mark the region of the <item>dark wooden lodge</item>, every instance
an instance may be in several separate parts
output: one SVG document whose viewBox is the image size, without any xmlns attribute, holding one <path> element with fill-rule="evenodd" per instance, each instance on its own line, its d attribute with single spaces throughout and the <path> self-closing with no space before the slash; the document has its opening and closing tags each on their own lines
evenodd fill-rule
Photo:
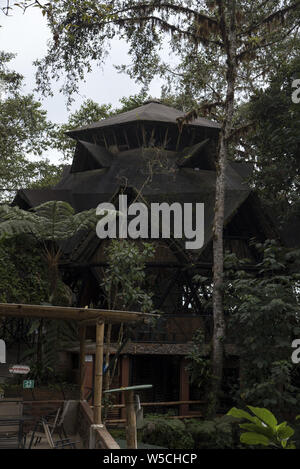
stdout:
<svg viewBox="0 0 300 469">
<path fill-rule="evenodd" d="M 28 209 L 49 200 L 65 200 L 78 211 L 92 208 L 103 202 L 116 201 L 120 193 L 127 194 L 129 204 L 132 200 L 146 202 L 201 202 L 205 204 L 205 235 L 204 246 L 199 250 L 186 250 L 179 239 L 155 239 L 156 255 L 147 265 L 147 276 L 154 292 L 155 308 L 163 312 L 155 327 L 144 326 L 131 330 L 131 340 L 121 352 L 115 384 L 124 386 L 130 384 L 154 384 L 153 389 L 142 395 L 142 401 L 155 402 L 182 402 L 174 407 L 182 415 L 192 415 L 200 409 L 197 403 L 190 404 L 186 401 L 197 401 L 203 398 L 189 382 L 185 358 L 191 347 L 191 341 L 196 330 L 202 327 L 208 345 L 211 336 L 212 328 L 211 310 L 203 306 L 211 294 L 212 256 L 212 232 L 216 178 L 215 159 L 219 128 L 217 123 L 201 118 L 180 128 L 177 120 L 184 113 L 156 102 L 149 102 L 138 108 L 81 128 L 69 131 L 68 135 L 77 141 L 72 165 L 66 167 L 61 181 L 51 189 L 20 190 L 14 202 L 22 208 Z M 226 199 L 224 237 L 226 250 L 236 253 L 239 258 L 248 258 L 257 261 L 258 255 L 250 242 L 251 238 L 263 241 L 268 238 L 277 237 L 273 224 L 264 212 L 258 199 L 247 184 L 251 169 L 247 163 L 232 162 L 228 166 L 226 177 Z M 77 306 L 92 305 L 105 308 L 100 286 L 103 268 L 108 264 L 103 249 L 108 241 L 102 241 L 92 232 L 65 243 L 63 261 L 61 267 L 64 279 L 77 294 Z M 233 347 L 227 343 L 226 374 L 238 377 L 238 358 Z M 91 360 L 94 352 L 94 331 L 90 330 L 87 351 Z M 94 361 L 87 361 L 86 385 L 92 387 L 91 374 Z M 196 282 L 193 277 L 196 273 L 208 279 L 204 282 Z M 74 354 L 73 367 L 76 368 L 76 349 L 69 351 Z M 117 348 L 112 344 L 112 355 Z M 157 406 L 154 410 L 164 410 Z"/>
</svg>

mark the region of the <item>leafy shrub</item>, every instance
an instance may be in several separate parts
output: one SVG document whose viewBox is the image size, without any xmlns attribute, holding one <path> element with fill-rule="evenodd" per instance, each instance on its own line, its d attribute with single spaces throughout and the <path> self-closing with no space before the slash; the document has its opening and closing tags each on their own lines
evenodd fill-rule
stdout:
<svg viewBox="0 0 300 469">
<path fill-rule="evenodd" d="M 226 256 L 226 271 L 227 281 L 225 298 L 228 317 L 227 342 L 235 345 L 239 351 L 241 367 L 241 385 L 237 390 L 235 397 L 237 405 L 242 406 L 245 402 L 264 408 L 268 408 L 284 419 L 298 411 L 298 404 L 300 397 L 300 389 L 296 380 L 298 372 L 291 362 L 291 342 L 293 337 L 297 337 L 299 333 L 299 268 L 298 266 L 300 250 L 289 250 L 279 246 L 272 240 L 267 240 L 264 244 L 252 242 L 253 248 L 261 255 L 261 260 L 256 266 L 257 270 L 247 271 L 244 267 L 248 261 L 239 261 L 233 253 Z"/>
<path fill-rule="evenodd" d="M 142 442 L 165 447 L 169 449 L 220 449 L 235 448 L 239 446 L 238 433 L 238 426 L 236 420 L 229 416 L 218 417 L 213 420 L 205 420 L 193 419 L 182 421 L 175 419 L 171 419 L 158 415 L 154 415 L 146 418 L 144 424 L 142 431 Z"/>
<path fill-rule="evenodd" d="M 258 445 L 283 449 L 295 449 L 295 443 L 289 439 L 296 433 L 285 421 L 280 424 L 278 424 L 276 417 L 268 409 L 250 406 L 246 406 L 251 410 L 252 415 L 248 412 L 241 409 L 233 408 L 227 414 L 238 419 L 245 419 L 249 422 L 240 424 L 239 425 L 241 429 L 246 430 L 241 434 L 240 439 L 241 443 L 253 446 Z"/>
<path fill-rule="evenodd" d="M 186 429 L 191 434 L 194 441 L 194 449 L 224 449 L 236 447 L 236 442 L 235 419 L 228 416 L 224 416 L 222 417 L 218 417 L 212 420 L 202 420 L 192 419 L 186 422 Z"/>
<path fill-rule="evenodd" d="M 41 256 L 39 246 L 29 236 L 20 236 L 13 239 L 6 239 L 2 238 L 0 244 L 0 302 L 39 304 L 43 301 L 46 301 L 48 297 L 48 273 L 44 262 Z"/>
<path fill-rule="evenodd" d="M 144 425 L 142 431 L 142 442 L 171 449 L 193 449 L 194 445 L 194 441 L 190 433 L 186 431 L 185 423 L 177 419 L 168 419 L 161 416 L 153 416 L 155 415 L 145 418 Z"/>
</svg>

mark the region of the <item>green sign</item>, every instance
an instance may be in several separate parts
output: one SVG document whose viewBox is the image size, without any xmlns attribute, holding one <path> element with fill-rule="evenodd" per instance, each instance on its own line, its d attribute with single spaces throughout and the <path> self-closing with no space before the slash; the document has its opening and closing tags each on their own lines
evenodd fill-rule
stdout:
<svg viewBox="0 0 300 469">
<path fill-rule="evenodd" d="M 34 387 L 34 380 L 23 380 L 23 389 L 33 389 Z"/>
</svg>

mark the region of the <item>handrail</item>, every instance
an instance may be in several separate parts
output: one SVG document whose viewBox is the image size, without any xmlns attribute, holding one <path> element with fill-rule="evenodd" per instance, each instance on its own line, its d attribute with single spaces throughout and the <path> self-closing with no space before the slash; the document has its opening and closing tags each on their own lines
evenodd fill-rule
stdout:
<svg viewBox="0 0 300 469">
<path fill-rule="evenodd" d="M 99 441 L 102 449 L 120 449 L 119 445 L 117 443 L 108 431 L 104 425 L 103 428 L 98 428 L 94 430 L 96 435 L 96 441 Z M 90 429 L 90 426 L 94 424 L 93 413 L 91 408 L 86 401 L 80 401 L 80 409 L 84 415 L 87 421 L 88 425 L 88 429 Z"/>
<path fill-rule="evenodd" d="M 207 402 L 208 401 L 198 400 L 187 400 L 185 401 L 180 401 L 160 402 L 149 402 L 141 403 L 141 406 L 147 407 L 164 406 L 170 406 L 185 405 L 202 404 L 206 404 Z M 110 406 L 109 407 L 117 409 L 120 408 L 124 408 L 126 404 L 114 404 Z M 94 406 L 90 406 L 91 409 Z M 102 407 L 104 407 L 103 404 Z"/>
</svg>

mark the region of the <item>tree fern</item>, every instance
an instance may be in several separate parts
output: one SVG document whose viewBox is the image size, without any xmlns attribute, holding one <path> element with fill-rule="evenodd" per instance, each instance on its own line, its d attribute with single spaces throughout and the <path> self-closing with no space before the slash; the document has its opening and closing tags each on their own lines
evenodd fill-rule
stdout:
<svg viewBox="0 0 300 469">
<path fill-rule="evenodd" d="M 52 304 L 66 304 L 70 306 L 72 293 L 60 278 L 58 266 L 62 252 L 58 242 L 71 238 L 79 232 L 89 231 L 94 229 L 101 216 L 96 215 L 96 209 L 91 209 L 77 214 L 68 203 L 61 201 L 48 201 L 28 211 L 24 211 L 18 207 L 6 205 L 0 206 L 0 238 L 15 237 L 19 235 L 30 234 L 36 238 L 43 247 L 42 251 L 48 267 L 49 277 L 49 297 L 48 301 Z M 39 320 L 33 327 L 32 333 L 36 335 L 36 350 L 29 350 L 29 355 L 36 364 L 35 371 L 38 376 L 44 376 L 44 371 L 47 370 L 46 377 L 57 362 L 58 356 L 58 349 L 77 339 L 77 333 L 72 322 Z"/>
</svg>

